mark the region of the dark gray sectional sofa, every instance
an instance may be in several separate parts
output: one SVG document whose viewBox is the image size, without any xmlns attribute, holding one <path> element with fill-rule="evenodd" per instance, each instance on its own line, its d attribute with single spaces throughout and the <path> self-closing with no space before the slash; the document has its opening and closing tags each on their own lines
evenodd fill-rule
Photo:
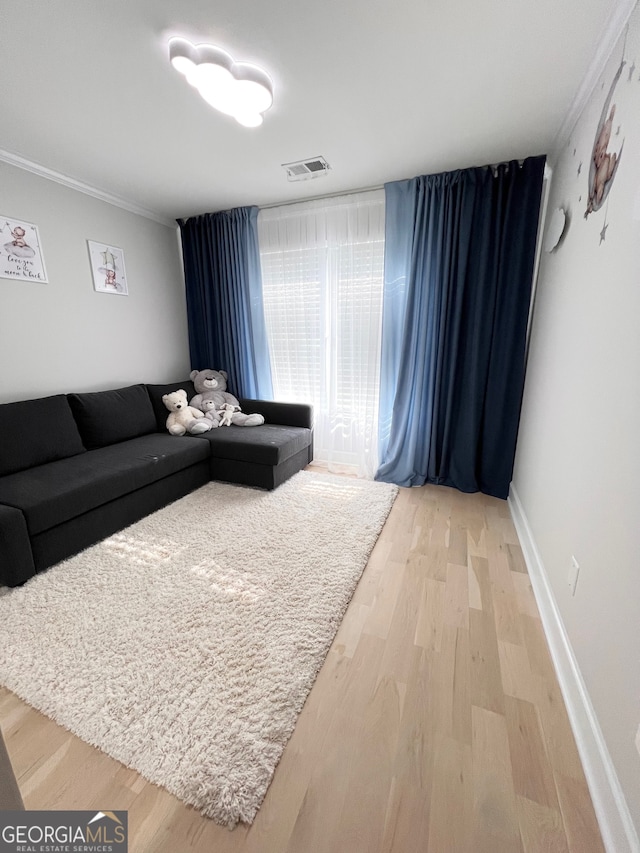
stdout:
<svg viewBox="0 0 640 853">
<path fill-rule="evenodd" d="M 0 584 L 17 587 L 29 578 L 210 481 L 217 479 L 271 490 L 307 465 L 313 458 L 312 410 L 310 406 L 240 399 L 243 412 L 262 412 L 267 423 L 256 427 L 221 427 L 198 436 L 172 437 L 165 428 L 167 413 L 161 395 L 184 387 L 190 400 L 196 394 L 191 381 L 162 385 L 137 385 L 109 391 L 61 395 L 0 405 Z"/>
</svg>

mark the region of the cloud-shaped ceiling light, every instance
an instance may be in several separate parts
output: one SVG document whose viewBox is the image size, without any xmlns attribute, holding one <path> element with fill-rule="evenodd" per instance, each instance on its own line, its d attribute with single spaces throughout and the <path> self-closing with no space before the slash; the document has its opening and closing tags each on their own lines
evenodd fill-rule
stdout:
<svg viewBox="0 0 640 853">
<path fill-rule="evenodd" d="M 228 53 L 220 48 L 206 44 L 194 45 L 184 38 L 172 38 L 169 43 L 169 54 L 171 63 L 176 70 L 185 76 L 189 84 L 195 87 L 206 102 L 216 109 L 235 118 L 243 126 L 256 127 L 262 124 L 264 112 L 271 107 L 273 100 L 273 88 L 271 79 L 262 69 L 250 63 L 234 61 Z"/>
</svg>

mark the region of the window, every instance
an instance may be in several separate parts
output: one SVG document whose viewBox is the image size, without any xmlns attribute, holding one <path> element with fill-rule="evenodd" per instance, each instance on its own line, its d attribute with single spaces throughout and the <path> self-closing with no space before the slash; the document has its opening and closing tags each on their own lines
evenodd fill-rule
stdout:
<svg viewBox="0 0 640 853">
<path fill-rule="evenodd" d="M 331 467 L 355 466 L 361 475 L 372 477 L 377 466 L 377 422 L 384 253 L 384 192 L 378 191 L 261 210 L 258 221 L 265 313 L 275 398 L 284 401 L 312 403 L 315 414 L 315 457 Z"/>
</svg>

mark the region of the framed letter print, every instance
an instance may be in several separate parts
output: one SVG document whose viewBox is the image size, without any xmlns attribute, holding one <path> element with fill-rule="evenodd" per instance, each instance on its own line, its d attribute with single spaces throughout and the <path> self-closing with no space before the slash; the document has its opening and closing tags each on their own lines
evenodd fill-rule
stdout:
<svg viewBox="0 0 640 853">
<path fill-rule="evenodd" d="M 87 240 L 88 244 L 94 287 L 97 292 L 110 293 L 120 295 L 128 295 L 128 288 L 125 269 L 123 251 L 111 244 L 105 244 Z"/>
<path fill-rule="evenodd" d="M 33 282 L 48 282 L 44 264 L 37 226 L 30 223 L 8 217 L 0 216 L 0 277 Z"/>
</svg>

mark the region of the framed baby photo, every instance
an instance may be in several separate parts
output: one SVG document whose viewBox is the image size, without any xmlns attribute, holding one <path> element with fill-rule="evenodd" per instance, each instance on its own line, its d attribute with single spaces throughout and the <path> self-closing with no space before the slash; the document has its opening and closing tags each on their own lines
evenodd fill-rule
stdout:
<svg viewBox="0 0 640 853">
<path fill-rule="evenodd" d="M 128 295 L 128 287 L 124 261 L 124 255 L 123 250 L 111 244 L 105 244 L 93 241 L 87 240 L 95 292 L 108 293 L 118 295 Z"/>
<path fill-rule="evenodd" d="M 43 259 L 39 235 L 37 227 L 31 223 L 21 220 L 0 216 L 0 277 L 23 281 L 48 283 Z"/>
</svg>

